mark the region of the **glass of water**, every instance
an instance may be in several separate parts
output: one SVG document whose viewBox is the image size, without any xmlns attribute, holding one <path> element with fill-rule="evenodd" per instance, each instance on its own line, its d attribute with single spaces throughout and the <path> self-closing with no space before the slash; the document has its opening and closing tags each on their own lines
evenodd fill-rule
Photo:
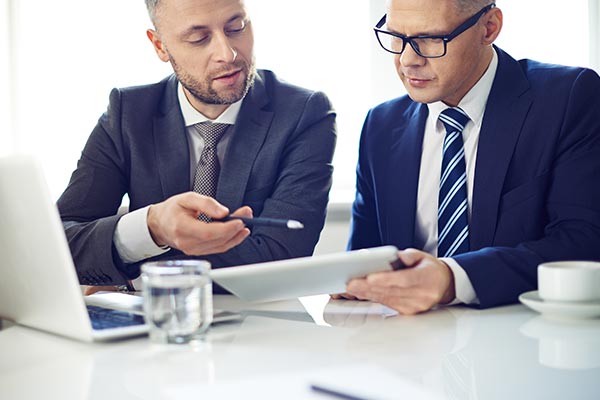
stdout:
<svg viewBox="0 0 600 400">
<path fill-rule="evenodd" d="M 160 343 L 187 343 L 193 340 L 201 338 L 210 326 L 213 317 L 211 267 L 209 261 L 199 260 L 176 260 L 172 261 L 161 261 L 145 263 L 141 266 L 143 289 L 145 319 L 150 328 L 150 337 L 153 342 Z"/>
</svg>

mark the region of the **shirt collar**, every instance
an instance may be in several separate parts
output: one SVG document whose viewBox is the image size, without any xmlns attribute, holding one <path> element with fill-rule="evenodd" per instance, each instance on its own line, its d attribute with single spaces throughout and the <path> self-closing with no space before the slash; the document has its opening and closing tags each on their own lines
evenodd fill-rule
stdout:
<svg viewBox="0 0 600 400">
<path fill-rule="evenodd" d="M 211 120 L 195 109 L 188 100 L 183 90 L 182 84 L 178 82 L 178 99 L 180 107 L 184 120 L 185 126 L 187 127 L 208 121 L 227 124 L 234 125 L 240 110 L 243 99 L 240 100 L 232 104 L 215 120 Z"/>
<path fill-rule="evenodd" d="M 465 112 L 477 127 L 481 127 L 486 104 L 496 74 L 498 63 L 498 56 L 494 48 L 492 59 L 486 71 L 480 79 L 467 93 L 460 102 L 458 106 Z M 436 120 L 441 112 L 445 110 L 448 106 L 439 100 L 438 102 L 428 104 L 430 116 L 434 116 Z"/>
</svg>

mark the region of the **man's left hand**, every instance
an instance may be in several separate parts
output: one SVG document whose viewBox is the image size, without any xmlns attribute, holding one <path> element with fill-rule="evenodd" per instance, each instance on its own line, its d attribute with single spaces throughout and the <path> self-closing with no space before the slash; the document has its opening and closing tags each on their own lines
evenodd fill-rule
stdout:
<svg viewBox="0 0 600 400">
<path fill-rule="evenodd" d="M 444 262 L 424 252 L 414 249 L 406 249 L 398 253 L 400 260 L 406 265 L 405 269 L 395 271 L 375 273 L 369 275 L 365 278 L 351 280 L 347 286 L 346 294 L 361 299 L 368 300 L 383 304 L 396 310 L 401 314 L 412 315 L 429 310 L 438 304 L 444 304 L 453 301 L 455 297 L 454 278 L 452 271 Z"/>
</svg>

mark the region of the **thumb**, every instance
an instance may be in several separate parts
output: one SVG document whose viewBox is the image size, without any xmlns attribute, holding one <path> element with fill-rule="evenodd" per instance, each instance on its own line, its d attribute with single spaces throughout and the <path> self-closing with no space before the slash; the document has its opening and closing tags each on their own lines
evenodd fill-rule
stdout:
<svg viewBox="0 0 600 400">
<path fill-rule="evenodd" d="M 190 210 L 194 210 L 197 215 L 204 214 L 212 218 L 223 218 L 229 214 L 229 209 L 210 197 L 193 192 L 189 192 L 181 198 L 181 206 Z"/>
<path fill-rule="evenodd" d="M 398 255 L 400 259 L 405 265 L 408 268 L 413 268 L 425 257 L 426 253 L 423 252 L 416 249 L 409 248 L 398 252 Z"/>
</svg>

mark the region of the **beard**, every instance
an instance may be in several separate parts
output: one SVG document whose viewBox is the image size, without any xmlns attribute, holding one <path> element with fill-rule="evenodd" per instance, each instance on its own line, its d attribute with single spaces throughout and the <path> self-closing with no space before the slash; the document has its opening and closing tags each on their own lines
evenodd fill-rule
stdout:
<svg viewBox="0 0 600 400">
<path fill-rule="evenodd" d="M 213 71 L 202 81 L 194 77 L 184 70 L 176 62 L 171 56 L 170 61 L 176 76 L 181 84 L 199 101 L 205 104 L 222 105 L 232 104 L 244 98 L 252 86 L 255 79 L 256 69 L 254 60 L 249 64 L 243 60 L 237 60 L 217 70 Z M 217 91 L 213 86 L 213 78 L 235 69 L 240 69 L 245 78 L 239 86 L 225 90 Z"/>
</svg>

